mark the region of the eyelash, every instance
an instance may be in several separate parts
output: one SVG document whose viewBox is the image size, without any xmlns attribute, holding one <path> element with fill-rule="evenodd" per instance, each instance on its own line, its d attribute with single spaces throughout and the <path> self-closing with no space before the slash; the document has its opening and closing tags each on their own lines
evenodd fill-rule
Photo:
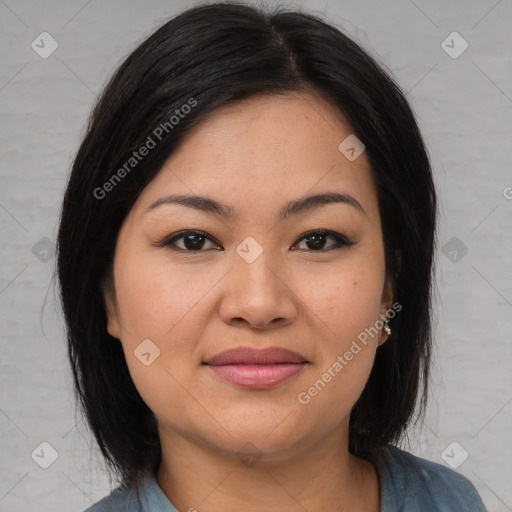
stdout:
<svg viewBox="0 0 512 512">
<path fill-rule="evenodd" d="M 336 245 L 332 246 L 327 249 L 321 249 L 317 250 L 305 249 L 310 252 L 320 253 L 352 246 L 356 243 L 347 239 L 346 237 L 334 231 L 322 229 L 312 230 L 305 233 L 294 243 L 294 246 L 305 238 L 315 235 L 326 235 L 336 241 Z M 193 253 L 206 252 L 202 249 L 194 250 L 185 249 L 178 247 L 171 245 L 188 235 L 199 235 L 212 242 L 217 243 L 213 239 L 204 232 L 196 230 L 185 230 L 173 235 L 159 243 L 155 244 L 159 247 L 167 247 L 172 250 Z"/>
</svg>

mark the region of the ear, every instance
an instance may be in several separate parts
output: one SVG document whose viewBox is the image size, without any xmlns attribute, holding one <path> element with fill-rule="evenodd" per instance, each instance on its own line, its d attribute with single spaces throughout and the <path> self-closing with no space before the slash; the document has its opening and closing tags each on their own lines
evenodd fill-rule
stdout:
<svg viewBox="0 0 512 512">
<path fill-rule="evenodd" d="M 391 308 L 393 303 L 394 297 L 393 288 L 393 281 L 391 277 L 387 276 L 384 284 L 382 297 L 381 301 L 386 310 Z"/>
<path fill-rule="evenodd" d="M 118 314 L 117 305 L 115 298 L 115 293 L 111 286 L 105 283 L 102 287 L 106 312 L 107 320 L 107 331 L 111 336 L 115 338 L 120 339 L 121 333 L 121 327 Z"/>
<path fill-rule="evenodd" d="M 393 287 L 393 282 L 391 277 L 387 276 L 385 282 L 381 302 L 381 317 L 384 321 L 388 311 L 392 306 L 394 298 Z M 379 334 L 378 344 L 379 346 L 386 342 L 389 336 L 382 328 Z"/>
<path fill-rule="evenodd" d="M 111 336 L 115 338 L 120 339 L 121 334 L 121 330 L 117 312 L 114 306 L 112 305 L 110 300 L 108 300 L 106 308 L 107 318 L 107 331 Z"/>
</svg>

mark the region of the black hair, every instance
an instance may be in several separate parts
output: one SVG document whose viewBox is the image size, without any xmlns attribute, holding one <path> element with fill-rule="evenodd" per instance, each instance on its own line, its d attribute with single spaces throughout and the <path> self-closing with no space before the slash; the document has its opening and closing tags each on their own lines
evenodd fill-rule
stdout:
<svg viewBox="0 0 512 512">
<path fill-rule="evenodd" d="M 146 469 L 156 472 L 162 457 L 155 416 L 139 395 L 128 370 L 121 344 L 107 333 L 106 294 L 113 293 L 113 259 L 119 228 L 143 189 L 153 179 L 186 133 L 222 105 L 256 95 L 286 94 L 291 91 L 308 92 L 323 99 L 346 116 L 355 135 L 363 142 L 377 191 L 384 244 L 386 271 L 393 284 L 394 300 L 403 306 L 392 320 L 392 335 L 378 350 L 369 380 L 350 414 L 349 451 L 369 461 L 376 460 L 381 446 L 399 442 L 411 421 L 421 395 L 419 413 L 424 414 L 427 397 L 431 351 L 431 304 L 437 206 L 430 161 L 411 108 L 391 73 L 339 29 L 310 14 L 277 8 L 272 11 L 235 3 L 215 3 L 192 7 L 166 22 L 134 49 L 109 79 L 91 113 L 85 135 L 75 156 L 63 200 L 57 242 L 57 270 L 76 396 L 107 463 L 124 487 L 135 486 Z M 156 138 L 155 129 L 161 138 L 144 158 L 126 166 L 136 150 Z"/>
</svg>

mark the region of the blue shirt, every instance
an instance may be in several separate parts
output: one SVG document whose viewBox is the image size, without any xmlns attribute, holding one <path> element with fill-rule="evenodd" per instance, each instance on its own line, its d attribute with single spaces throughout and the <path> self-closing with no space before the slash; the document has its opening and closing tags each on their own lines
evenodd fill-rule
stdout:
<svg viewBox="0 0 512 512">
<path fill-rule="evenodd" d="M 390 461 L 389 465 L 381 463 L 375 464 L 379 476 L 381 493 L 381 512 L 487 512 L 476 489 L 467 478 L 453 470 L 441 465 L 415 456 L 394 446 L 388 445 L 384 449 Z M 159 486 L 154 476 L 147 473 L 139 489 L 140 502 L 133 490 L 115 489 L 112 493 L 83 512 L 179 512 L 168 499 Z"/>
</svg>

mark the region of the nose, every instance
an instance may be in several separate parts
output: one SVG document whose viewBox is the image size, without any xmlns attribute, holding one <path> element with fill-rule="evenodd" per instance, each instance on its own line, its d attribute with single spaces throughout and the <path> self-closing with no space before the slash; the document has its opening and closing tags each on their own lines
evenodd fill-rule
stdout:
<svg viewBox="0 0 512 512">
<path fill-rule="evenodd" d="M 297 316 L 297 307 L 299 303 L 289 280 L 289 276 L 284 271 L 282 267 L 276 266 L 275 262 L 270 266 L 263 253 L 253 263 L 248 263 L 242 259 L 238 259 L 224 281 L 225 288 L 219 314 L 225 323 L 232 326 L 246 326 L 252 329 L 265 329 L 281 327 L 294 322 Z"/>
</svg>

